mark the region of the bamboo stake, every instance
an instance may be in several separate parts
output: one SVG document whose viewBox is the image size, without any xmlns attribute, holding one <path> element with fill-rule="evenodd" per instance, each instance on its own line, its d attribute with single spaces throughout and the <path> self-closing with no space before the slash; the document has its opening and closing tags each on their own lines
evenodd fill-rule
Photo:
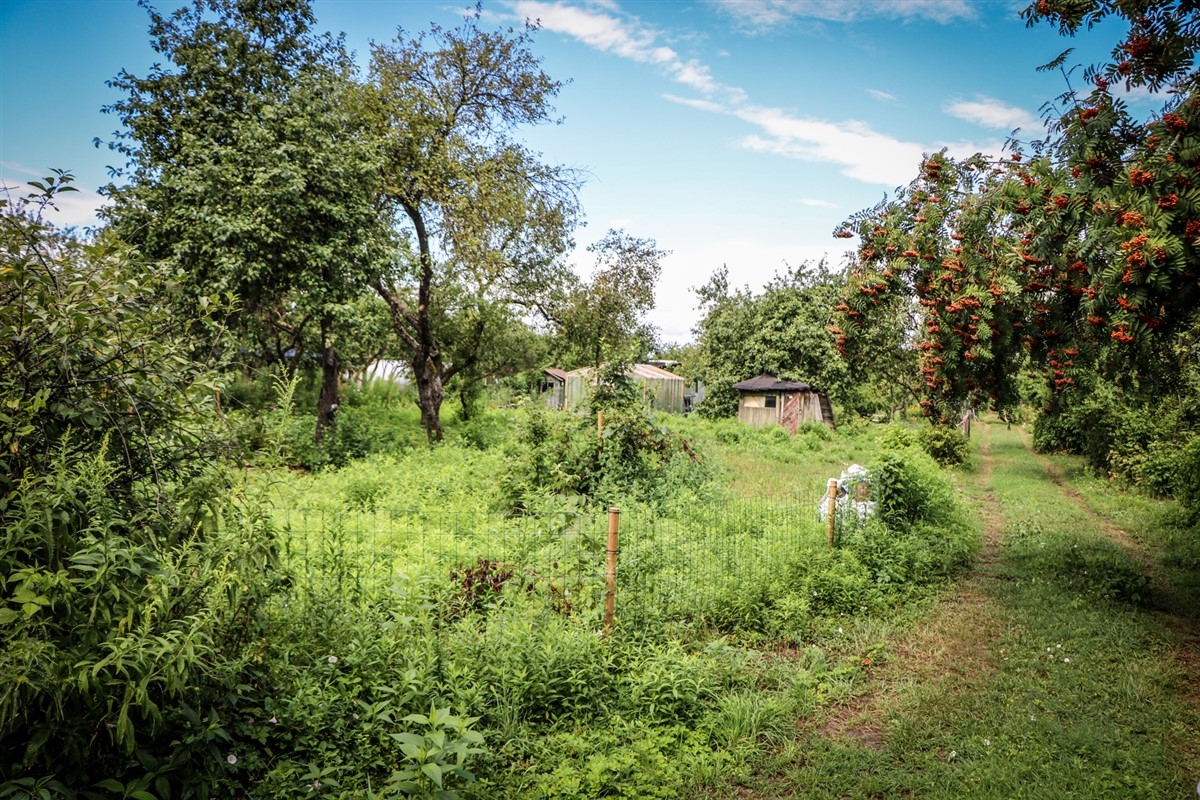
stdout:
<svg viewBox="0 0 1200 800">
<path fill-rule="evenodd" d="M 606 634 L 610 634 L 613 628 L 615 608 L 616 578 L 619 520 L 620 511 L 617 507 L 608 508 L 608 534 L 606 555 L 607 555 L 606 571 L 607 589 L 605 603 L 604 630 Z"/>
<path fill-rule="evenodd" d="M 827 535 L 828 545 L 829 549 L 833 549 L 835 540 L 836 503 L 838 490 L 838 480 L 835 478 L 830 478 L 828 484 L 827 526 L 828 525 Z"/>
<path fill-rule="evenodd" d="M 597 434 L 598 438 L 602 443 L 602 439 L 604 424 L 604 413 L 602 408 L 597 411 Z"/>
</svg>

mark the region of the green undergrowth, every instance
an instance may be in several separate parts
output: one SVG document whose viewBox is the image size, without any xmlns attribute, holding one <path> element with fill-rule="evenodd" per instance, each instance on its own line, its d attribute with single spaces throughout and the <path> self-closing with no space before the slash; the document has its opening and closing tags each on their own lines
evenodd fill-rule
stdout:
<svg viewBox="0 0 1200 800">
<path fill-rule="evenodd" d="M 463 797 L 676 797 L 701 790 L 721 795 L 752 779 L 766 757 L 796 738 L 796 723 L 861 690 L 871 664 L 887 660 L 887 638 L 970 561 L 978 537 L 940 468 L 917 447 L 881 447 L 875 428 L 807 432 L 816 446 L 754 430 L 737 441 L 740 452 L 782 469 L 804 466 L 812 475 L 785 497 L 741 498 L 725 448 L 731 424 L 674 419 L 627 423 L 670 457 L 641 464 L 660 484 L 651 493 L 636 481 L 613 480 L 604 498 L 550 491 L 530 481 L 540 459 L 551 481 L 568 481 L 572 458 L 541 454 L 520 437 L 555 430 L 541 442 L 591 452 L 596 427 L 538 410 L 531 422 L 513 414 L 508 443 L 481 448 L 466 440 L 373 455 L 339 469 L 272 475 L 286 591 L 272 606 L 250 686 L 270 688 L 248 691 L 228 751 L 239 758 L 230 782 L 245 797 L 283 797 L 307 785 L 324 797 L 435 796 L 435 774 Z M 886 520 L 841 524 L 832 550 L 816 504 L 828 476 L 852 461 L 879 462 Z M 604 634 L 604 566 L 608 503 L 619 504 L 620 545 L 614 630 Z M 398 759 L 423 776 L 404 795 L 392 772 Z M 442 737 L 454 752 L 417 748 L 417 736 Z M 518 507 L 511 502 L 514 463 L 525 477 Z M 774 456 L 789 448 L 814 453 L 814 462 Z M 428 721 L 441 708 L 454 724 Z"/>
</svg>

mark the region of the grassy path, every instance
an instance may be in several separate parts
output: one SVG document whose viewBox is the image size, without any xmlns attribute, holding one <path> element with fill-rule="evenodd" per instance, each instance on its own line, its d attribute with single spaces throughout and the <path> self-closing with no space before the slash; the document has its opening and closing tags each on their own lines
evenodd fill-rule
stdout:
<svg viewBox="0 0 1200 800">
<path fill-rule="evenodd" d="M 1067 480 L 1064 465 L 1032 453 L 1018 429 L 983 424 L 977 469 L 963 475 L 962 490 L 979 515 L 985 543 L 974 569 L 920 616 L 922 621 L 891 645 L 891 657 L 873 671 L 867 690 L 814 725 L 777 761 L 777 772 L 745 792 L 744 797 L 879 798 L 1075 798 L 1123 800 L 1194 797 L 1200 774 L 1200 705 L 1195 603 L 1180 602 L 1170 583 L 1181 571 L 1164 568 L 1150 532 L 1133 535 L 1109 516 L 1103 488 L 1091 487 L 1084 494 Z"/>
</svg>

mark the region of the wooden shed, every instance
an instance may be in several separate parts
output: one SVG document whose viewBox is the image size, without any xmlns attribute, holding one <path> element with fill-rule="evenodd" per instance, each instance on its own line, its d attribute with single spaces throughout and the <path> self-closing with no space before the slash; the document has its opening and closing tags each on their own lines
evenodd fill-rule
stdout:
<svg viewBox="0 0 1200 800">
<path fill-rule="evenodd" d="M 829 398 L 805 382 L 780 380 L 770 375 L 760 375 L 754 378 L 732 385 L 739 393 L 738 417 L 743 423 L 759 427 L 769 424 L 781 424 L 795 435 L 800 424 L 808 422 L 821 422 L 831 428 L 835 427 L 832 409 Z"/>
<path fill-rule="evenodd" d="M 681 377 L 655 366 L 647 364 L 637 364 L 630 367 L 627 375 L 640 386 L 643 400 L 649 408 L 674 413 L 683 413 L 685 380 Z M 594 387 L 593 368 L 583 368 L 566 373 L 563 408 L 572 409 L 584 402 Z"/>
<path fill-rule="evenodd" d="M 567 375 L 566 371 L 548 367 L 543 369 L 542 380 L 539 388 L 541 397 L 546 404 L 552 408 L 559 409 L 563 408 Z"/>
</svg>

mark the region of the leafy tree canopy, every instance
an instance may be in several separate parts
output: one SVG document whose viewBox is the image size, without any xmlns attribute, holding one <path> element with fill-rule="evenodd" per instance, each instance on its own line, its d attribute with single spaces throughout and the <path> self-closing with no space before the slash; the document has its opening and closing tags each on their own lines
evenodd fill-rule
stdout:
<svg viewBox="0 0 1200 800">
<path fill-rule="evenodd" d="M 116 233 L 147 258 L 174 267 L 185 290 L 180 301 L 192 306 L 213 293 L 238 297 L 239 306 L 226 320 L 233 329 L 256 337 L 247 345 L 251 360 L 267 358 L 272 341 L 282 335 L 295 351 L 311 326 L 317 327 L 325 377 L 318 417 L 318 433 L 331 422 L 337 399 L 337 319 L 361 293 L 382 255 L 383 231 L 374 203 L 381 159 L 369 143 L 353 134 L 347 99 L 352 65 L 340 40 L 312 32 L 313 13 L 305 0 L 197 0 L 167 16 L 145 3 L 150 16 L 152 45 L 167 60 L 142 78 L 123 71 L 110 84 L 128 95 L 108 108 L 124 125 L 109 147 L 128 159 L 115 173 L 129 184 L 106 188 L 115 203 L 107 213 Z"/>
<path fill-rule="evenodd" d="M 654 239 L 635 237 L 621 230 L 609 230 L 602 239 L 587 248 L 595 257 L 594 270 L 589 280 L 577 282 L 570 290 L 564 302 L 551 313 L 558 329 L 555 353 L 558 365 L 566 369 L 588 366 L 598 367 L 608 359 L 627 363 L 642 360 L 655 348 L 655 331 L 643 318 L 654 306 L 656 285 L 661 272 L 661 262 L 670 252 L 659 250 Z"/>
<path fill-rule="evenodd" d="M 359 98 L 360 120 L 367 135 L 377 140 L 384 156 L 381 200 L 394 211 L 394 229 L 401 242 L 397 258 L 375 278 L 375 287 L 390 309 L 396 334 L 406 348 L 417 389 L 423 424 L 431 440 L 441 439 L 440 410 L 447 381 L 477 362 L 494 306 L 536 307 L 570 280 L 563 256 L 572 246 L 571 234 L 577 218 L 576 177 L 568 169 L 546 164 L 511 136 L 519 126 L 552 121 L 551 101 L 561 85 L 544 73 L 530 46 L 532 30 L 483 31 L 477 10 L 456 30 L 433 26 L 429 32 L 409 39 L 402 30 L 392 43 L 373 46 L 370 73 Z"/>
<path fill-rule="evenodd" d="M 846 363 L 836 349 L 833 337 L 827 331 L 831 309 L 837 301 L 843 281 L 822 263 L 815 265 L 803 265 L 776 276 L 758 295 L 746 288 L 730 290 L 727 268 L 720 269 L 698 291 L 704 316 L 696 328 L 700 378 L 705 382 L 707 394 L 698 409 L 708 417 L 728 416 L 737 410 L 737 394 L 731 385 L 765 372 L 784 379 L 807 381 L 840 400 L 853 391 Z"/>
</svg>

